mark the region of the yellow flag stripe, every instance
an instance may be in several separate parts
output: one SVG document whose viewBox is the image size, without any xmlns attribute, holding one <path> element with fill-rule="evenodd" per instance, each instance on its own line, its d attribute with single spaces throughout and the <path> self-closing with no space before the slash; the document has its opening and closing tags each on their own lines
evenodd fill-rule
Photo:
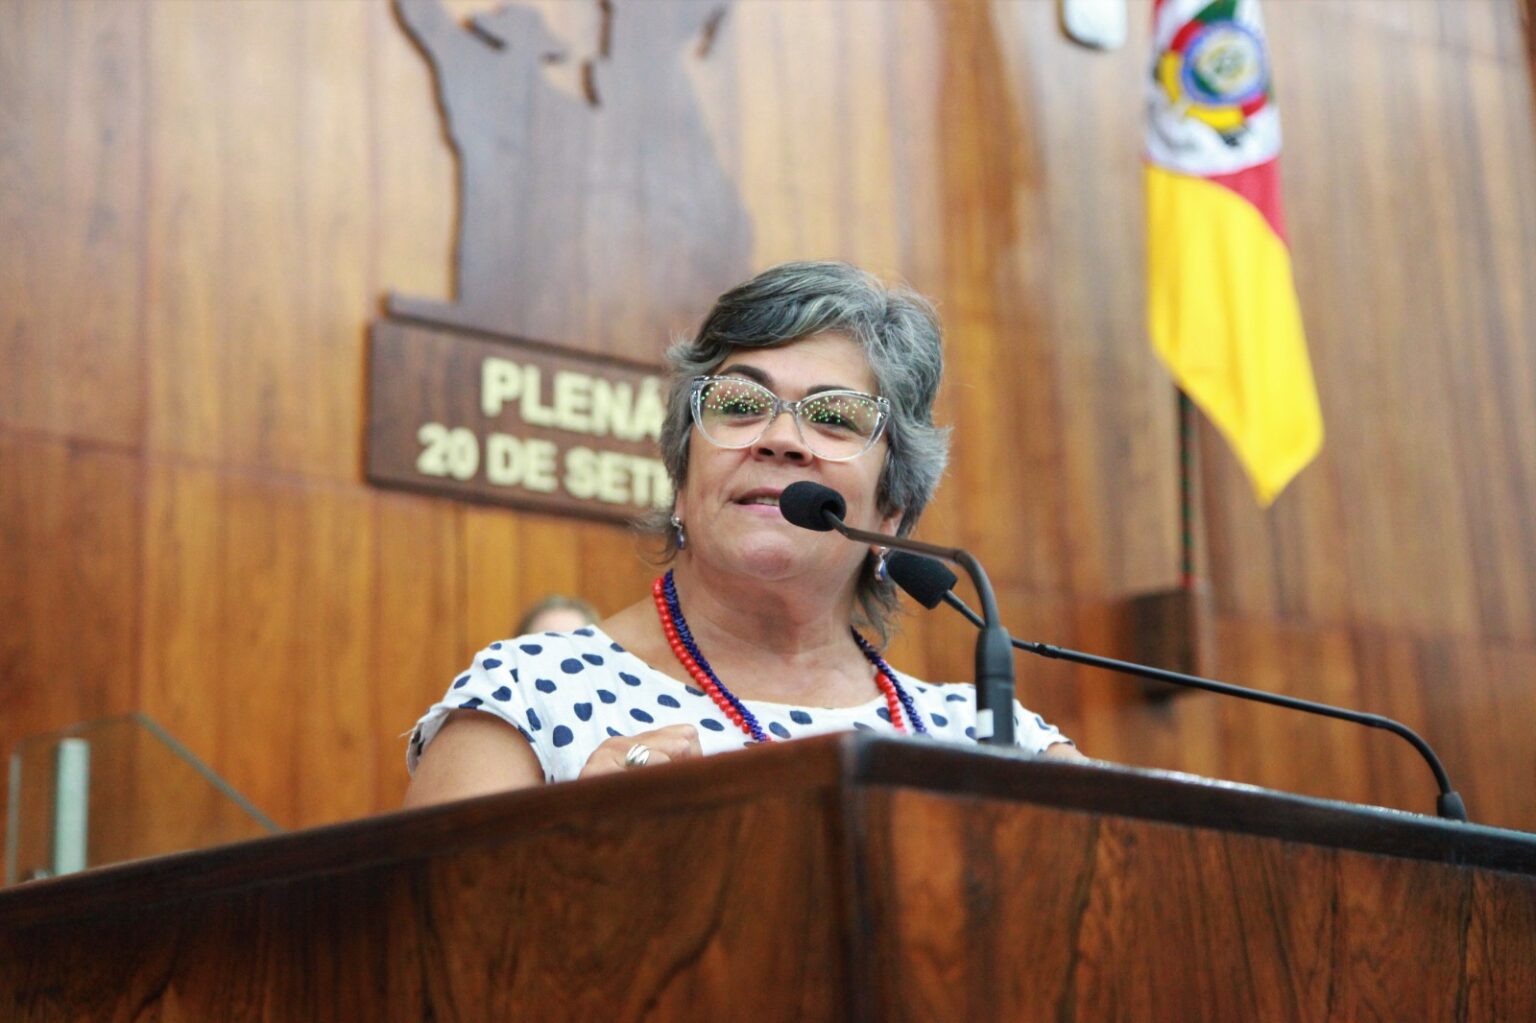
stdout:
<svg viewBox="0 0 1536 1023">
<path fill-rule="evenodd" d="M 1322 420 L 1292 276 L 1289 251 L 1258 210 L 1244 198 L 1219 184 L 1147 165 L 1149 328 L 1154 348 L 1180 386 L 1217 426 L 1244 465 L 1260 504 L 1267 506 L 1319 450 L 1323 439 Z"/>
</svg>

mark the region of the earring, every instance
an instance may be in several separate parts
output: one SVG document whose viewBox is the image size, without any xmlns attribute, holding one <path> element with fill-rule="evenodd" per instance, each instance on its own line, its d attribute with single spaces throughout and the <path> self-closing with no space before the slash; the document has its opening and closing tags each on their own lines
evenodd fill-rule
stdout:
<svg viewBox="0 0 1536 1023">
<path fill-rule="evenodd" d="M 889 577 L 887 567 L 887 558 L 888 550 L 885 548 L 880 548 L 875 553 L 876 558 L 875 573 L 875 577 L 877 581 L 883 583 L 889 581 Z"/>
<path fill-rule="evenodd" d="M 679 550 L 686 549 L 687 545 L 686 535 L 683 523 L 677 515 L 673 514 L 670 518 L 670 524 L 676 530 L 677 538 L 677 547 Z"/>
</svg>

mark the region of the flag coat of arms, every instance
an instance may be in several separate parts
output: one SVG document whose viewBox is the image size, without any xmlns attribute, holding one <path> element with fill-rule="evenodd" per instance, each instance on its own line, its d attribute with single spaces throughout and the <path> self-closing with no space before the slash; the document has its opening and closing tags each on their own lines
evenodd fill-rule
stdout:
<svg viewBox="0 0 1536 1023">
<path fill-rule="evenodd" d="M 1261 504 L 1267 506 L 1320 449 L 1323 437 L 1322 419 L 1294 286 L 1279 193 L 1278 162 L 1281 139 L 1258 0 L 1156 0 L 1154 11 L 1154 61 L 1148 85 L 1146 184 L 1148 220 L 1148 319 L 1153 347 L 1185 394 L 1210 418 L 1238 455 Z"/>
</svg>

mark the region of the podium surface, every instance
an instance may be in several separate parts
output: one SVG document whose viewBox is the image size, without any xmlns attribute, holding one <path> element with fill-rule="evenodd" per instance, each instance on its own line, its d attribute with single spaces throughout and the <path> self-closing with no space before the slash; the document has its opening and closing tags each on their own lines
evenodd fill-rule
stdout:
<svg viewBox="0 0 1536 1023">
<path fill-rule="evenodd" d="M 84 872 L 0 891 L 0 1017 L 8 1020 L 915 1019 L 1536 1019 L 1536 836 L 1166 773 L 859 734 L 816 738 L 534 790 L 485 797 Z"/>
</svg>

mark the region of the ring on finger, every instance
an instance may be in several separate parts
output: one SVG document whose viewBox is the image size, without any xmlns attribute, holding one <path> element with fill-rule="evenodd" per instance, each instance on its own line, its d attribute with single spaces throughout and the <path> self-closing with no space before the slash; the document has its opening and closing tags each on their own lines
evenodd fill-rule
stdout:
<svg viewBox="0 0 1536 1023">
<path fill-rule="evenodd" d="M 633 768 L 645 766 L 649 760 L 652 749 L 643 743 L 637 743 L 629 748 L 623 759 L 624 768 Z"/>
</svg>

